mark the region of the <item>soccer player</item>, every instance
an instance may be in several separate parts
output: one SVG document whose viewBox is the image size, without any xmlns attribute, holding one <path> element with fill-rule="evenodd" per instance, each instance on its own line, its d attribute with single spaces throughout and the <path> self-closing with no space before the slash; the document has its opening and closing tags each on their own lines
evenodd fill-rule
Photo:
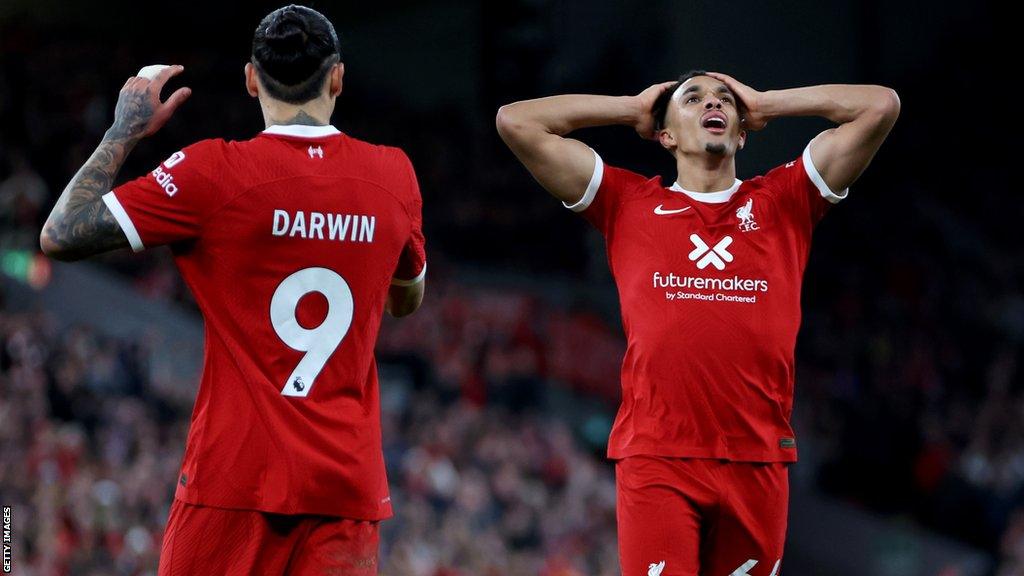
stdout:
<svg viewBox="0 0 1024 576">
<path fill-rule="evenodd" d="M 183 70 L 179 65 L 166 68 L 152 78 L 130 77 L 119 94 L 114 122 L 91 157 L 67 185 L 41 233 L 41 247 L 49 256 L 68 261 L 127 246 L 136 251 L 167 244 L 205 319 L 206 345 L 203 373 L 161 553 L 160 575 L 243 574 L 377 574 L 378 522 L 392 514 L 382 454 L 378 382 L 373 349 L 384 310 L 397 317 L 412 313 L 422 301 L 426 268 L 419 187 L 410 161 L 400 149 L 366 143 L 338 131 L 329 123 L 345 72 L 338 39 L 331 21 L 312 9 L 291 5 L 268 14 L 257 27 L 244 76 L 248 93 L 259 100 L 267 130 L 247 141 L 203 140 L 174 153 L 147 175 L 110 190 L 125 157 L 141 139 L 156 132 L 191 93 L 182 87 L 161 103 L 159 94 L 166 81 Z"/>
<path fill-rule="evenodd" d="M 759 92 L 724 74 L 693 71 L 676 81 L 657 84 L 632 97 L 563 95 L 508 104 L 498 111 L 497 128 L 504 141 L 542 186 L 598 229 L 606 239 L 609 264 L 619 292 L 627 348 L 621 372 L 622 400 L 609 441 L 608 456 L 616 462 L 617 508 L 620 559 L 623 576 L 778 576 L 782 558 L 788 507 L 788 466 L 797 459 L 796 440 L 790 425 L 795 368 L 794 349 L 800 318 L 800 289 L 814 227 L 828 209 L 846 197 L 849 187 L 867 167 L 895 122 L 900 105 L 895 91 L 880 86 L 827 85 Z M 839 125 L 816 135 L 795 159 L 746 182 L 736 178 L 735 157 L 752 132 L 778 117 L 820 115 Z M 595 151 L 566 135 L 581 128 L 615 124 L 633 126 L 642 137 L 655 139 L 674 157 L 678 176 L 671 185 L 605 163 Z"/>
</svg>

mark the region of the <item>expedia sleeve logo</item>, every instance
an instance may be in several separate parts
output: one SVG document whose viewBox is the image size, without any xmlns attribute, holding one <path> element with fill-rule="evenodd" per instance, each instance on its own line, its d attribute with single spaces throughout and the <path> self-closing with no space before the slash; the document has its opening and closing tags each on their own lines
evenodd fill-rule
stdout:
<svg viewBox="0 0 1024 576">
<path fill-rule="evenodd" d="M 173 167 L 185 159 L 185 155 L 183 151 L 177 151 L 164 161 L 163 165 L 168 169 Z"/>
<path fill-rule="evenodd" d="M 160 187 L 172 198 L 178 191 L 178 186 L 174 183 L 174 179 L 168 170 L 180 163 L 185 159 L 185 155 L 183 151 L 178 151 L 173 154 L 151 173 Z"/>
</svg>

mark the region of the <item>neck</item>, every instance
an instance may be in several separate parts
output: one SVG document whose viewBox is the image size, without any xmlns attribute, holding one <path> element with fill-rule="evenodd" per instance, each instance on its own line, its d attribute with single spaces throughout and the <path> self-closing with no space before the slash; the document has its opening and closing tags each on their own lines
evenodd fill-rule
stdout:
<svg viewBox="0 0 1024 576">
<path fill-rule="evenodd" d="M 696 154 L 676 152 L 677 177 L 676 182 L 684 189 L 695 192 L 715 192 L 729 189 L 734 183 L 736 178 L 735 157 L 704 152 Z"/>
<path fill-rule="evenodd" d="M 329 124 L 333 105 L 333 98 L 329 103 L 322 97 L 299 105 L 295 105 L 273 100 L 260 98 L 260 102 L 266 127 L 277 125 L 299 125 L 322 126 Z"/>
</svg>

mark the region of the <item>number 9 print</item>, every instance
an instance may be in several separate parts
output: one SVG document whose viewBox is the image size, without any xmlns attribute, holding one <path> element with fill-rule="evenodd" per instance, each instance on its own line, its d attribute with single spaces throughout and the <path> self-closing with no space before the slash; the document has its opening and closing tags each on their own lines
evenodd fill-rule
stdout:
<svg viewBox="0 0 1024 576">
<path fill-rule="evenodd" d="M 277 335 L 286 345 L 305 354 L 285 381 L 281 392 L 283 396 L 306 397 L 310 392 L 318 375 L 350 329 L 354 311 L 354 302 L 350 287 L 340 275 L 326 268 L 312 267 L 295 272 L 283 280 L 274 292 L 270 307 L 271 323 Z M 319 326 L 309 329 L 301 327 L 296 316 L 299 299 L 312 292 L 320 292 L 328 302 L 327 316 Z"/>
</svg>

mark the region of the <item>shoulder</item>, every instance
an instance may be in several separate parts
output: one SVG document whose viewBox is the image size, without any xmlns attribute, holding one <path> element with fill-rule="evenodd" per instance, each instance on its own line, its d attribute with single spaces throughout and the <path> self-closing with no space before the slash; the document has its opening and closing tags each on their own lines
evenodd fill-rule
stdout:
<svg viewBox="0 0 1024 576">
<path fill-rule="evenodd" d="M 342 135 L 342 145 L 346 147 L 351 156 L 359 159 L 359 169 L 362 173 L 361 177 L 371 181 L 378 182 L 393 191 L 407 190 L 411 184 L 416 185 L 416 177 L 412 162 L 404 150 L 395 146 L 376 144 L 368 142 L 346 135 Z"/>
<path fill-rule="evenodd" d="M 229 142 L 219 138 L 211 138 L 197 141 L 183 148 L 180 152 L 187 158 L 192 157 L 198 159 L 210 159 L 223 158 L 231 149 L 233 144 L 238 144 L 235 142 Z"/>
<path fill-rule="evenodd" d="M 575 212 L 594 215 L 587 218 L 596 223 L 599 229 L 604 230 L 610 225 L 610 218 L 616 213 L 622 204 L 631 200 L 648 197 L 661 188 L 660 177 L 649 177 L 630 170 L 606 164 L 598 153 L 594 151 L 595 163 L 593 175 L 580 200 L 573 204 L 563 203 L 566 208 Z"/>
<path fill-rule="evenodd" d="M 804 197 L 818 197 L 832 205 L 846 198 L 849 188 L 845 189 L 839 192 L 833 192 L 823 180 L 814 164 L 810 154 L 809 144 L 799 156 L 770 170 L 763 176 L 755 177 L 752 181 L 757 180 L 760 184 L 781 195 L 794 195 L 804 199 Z"/>
<path fill-rule="evenodd" d="M 346 147 L 352 153 L 358 155 L 363 158 L 375 160 L 384 165 L 392 166 L 396 163 L 409 163 L 407 155 L 401 148 L 394 146 L 372 143 L 344 133 L 340 135 L 342 145 Z"/>
<path fill-rule="evenodd" d="M 801 158 L 800 157 L 774 167 L 763 174 L 752 177 L 746 181 L 753 185 L 771 188 L 778 185 L 781 182 L 790 179 L 795 175 L 803 175 L 803 170 Z"/>
<path fill-rule="evenodd" d="M 595 169 L 595 173 L 600 170 L 600 181 L 599 185 L 602 190 L 614 190 L 619 194 L 629 197 L 645 197 L 662 188 L 660 176 L 647 176 L 631 170 L 612 165 L 604 164 L 600 156 L 597 156 L 598 165 Z"/>
<path fill-rule="evenodd" d="M 221 139 L 204 139 L 186 146 L 167 157 L 162 163 L 162 167 L 166 169 L 178 168 L 180 170 L 188 170 L 192 171 L 199 170 L 223 158 L 227 143 Z"/>
</svg>

